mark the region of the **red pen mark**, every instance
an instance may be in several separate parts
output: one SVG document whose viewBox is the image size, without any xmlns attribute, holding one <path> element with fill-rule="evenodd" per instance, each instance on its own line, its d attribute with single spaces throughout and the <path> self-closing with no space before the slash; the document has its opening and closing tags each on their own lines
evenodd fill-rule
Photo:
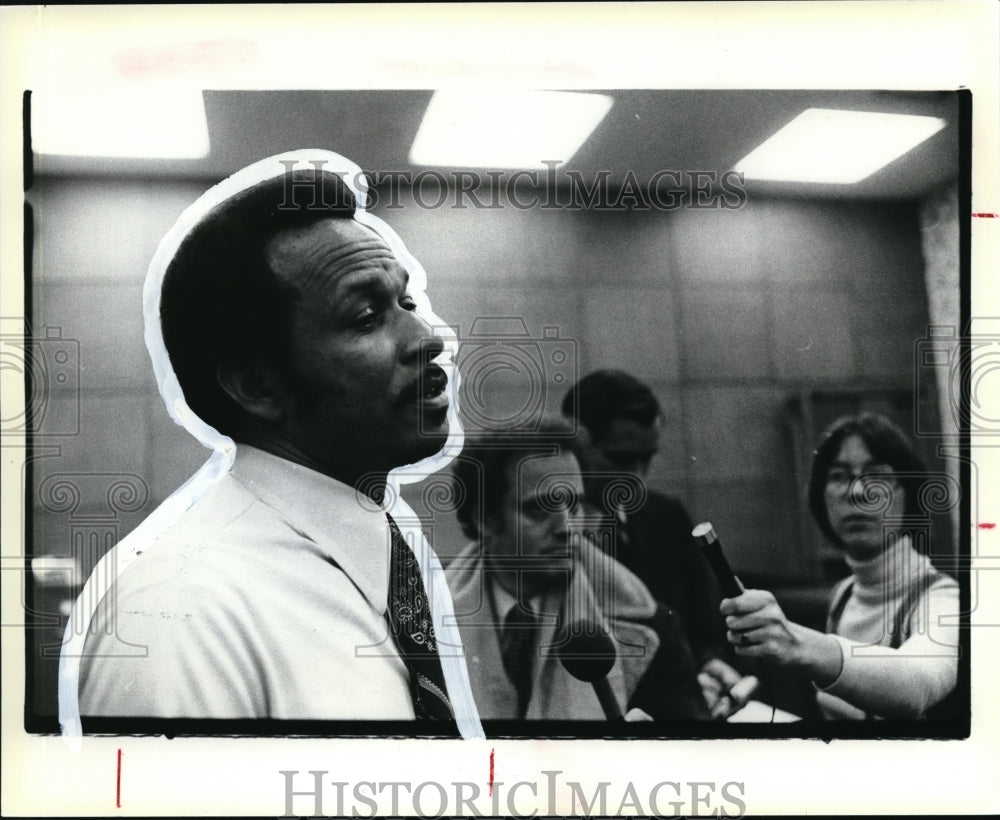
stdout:
<svg viewBox="0 0 1000 820">
<path fill-rule="evenodd" d="M 227 39 L 173 44 L 158 48 L 126 50 L 113 55 L 121 75 L 129 76 L 162 76 L 189 73 L 195 70 L 218 68 L 230 68 L 248 63 L 257 57 L 258 45 L 252 39 Z"/>
<path fill-rule="evenodd" d="M 981 523 L 977 526 L 981 529 L 986 530 L 991 530 L 996 527 L 996 523 Z"/>
<path fill-rule="evenodd" d="M 116 794 L 116 808 L 121 808 L 121 782 L 122 760 L 123 753 L 121 747 L 117 751 L 117 771 Z"/>
<path fill-rule="evenodd" d="M 996 213 L 983 212 L 971 213 L 972 218 L 1000 218 L 1000 214 Z"/>
<path fill-rule="evenodd" d="M 495 749 L 491 748 L 489 770 L 489 794 L 491 797 L 493 792 L 494 774 L 494 757 Z"/>
</svg>

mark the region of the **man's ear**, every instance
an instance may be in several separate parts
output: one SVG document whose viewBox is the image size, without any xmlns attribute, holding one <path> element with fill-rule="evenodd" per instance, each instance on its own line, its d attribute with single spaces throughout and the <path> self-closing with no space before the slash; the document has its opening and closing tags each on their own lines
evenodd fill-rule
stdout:
<svg viewBox="0 0 1000 820">
<path fill-rule="evenodd" d="M 216 377 L 223 390 L 246 411 L 255 417 L 268 422 L 280 421 L 285 413 L 285 393 L 282 382 L 273 368 L 261 363 L 225 363 L 217 368 Z"/>
</svg>

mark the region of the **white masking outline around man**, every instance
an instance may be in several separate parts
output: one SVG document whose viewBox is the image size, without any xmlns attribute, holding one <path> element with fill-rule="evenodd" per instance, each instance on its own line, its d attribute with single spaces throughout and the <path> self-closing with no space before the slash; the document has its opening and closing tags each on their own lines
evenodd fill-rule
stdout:
<svg viewBox="0 0 1000 820">
<path fill-rule="evenodd" d="M 368 190 L 363 173 L 355 163 L 336 153 L 321 149 L 302 149 L 269 157 L 246 167 L 209 189 L 184 211 L 160 243 L 148 269 L 143 292 L 145 338 L 159 389 L 171 418 L 213 452 L 204 465 L 100 560 L 78 596 L 67 624 L 59 664 L 59 720 L 63 736 L 74 750 L 80 750 L 82 732 L 79 703 L 80 665 L 92 618 L 111 586 L 132 562 L 232 469 L 236 451 L 236 442 L 199 418 L 187 405 L 165 347 L 160 320 L 160 302 L 163 280 L 168 267 L 185 237 L 213 208 L 252 186 L 291 173 L 303 162 L 317 171 L 339 175 L 352 192 L 356 202 L 353 219 L 377 232 L 409 275 L 408 291 L 416 304 L 416 313 L 430 325 L 435 335 L 443 339 L 445 363 L 453 363 L 457 346 L 456 333 L 434 314 L 426 294 L 427 274 L 390 226 L 365 210 Z M 459 373 L 452 365 L 447 385 L 449 433 L 442 450 L 414 465 L 398 467 L 388 474 L 385 498 L 391 502 L 391 510 L 416 557 L 430 601 L 442 669 L 460 734 L 468 740 L 485 737 L 471 691 L 450 595 L 441 563 L 417 523 L 417 518 L 400 494 L 400 485 L 418 481 L 448 465 L 461 450 L 465 438 L 458 418 Z"/>
</svg>

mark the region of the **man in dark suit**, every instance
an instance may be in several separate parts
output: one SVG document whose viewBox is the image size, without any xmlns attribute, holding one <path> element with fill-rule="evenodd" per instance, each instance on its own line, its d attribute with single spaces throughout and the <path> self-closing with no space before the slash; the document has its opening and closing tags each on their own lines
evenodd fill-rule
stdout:
<svg viewBox="0 0 1000 820">
<path fill-rule="evenodd" d="M 727 713 L 735 704 L 723 696 L 742 676 L 729 664 L 732 657 L 725 638 L 725 627 L 718 610 L 721 594 L 712 573 L 690 536 L 694 524 L 680 501 L 646 488 L 645 480 L 650 464 L 657 451 L 663 419 L 659 401 L 646 385 L 623 371 L 601 370 L 588 374 L 569 390 L 562 404 L 563 414 L 578 421 L 586 499 L 593 512 L 609 521 L 615 537 L 602 539 L 602 546 L 644 582 L 654 597 L 679 615 L 697 665 L 705 701 L 715 716 Z"/>
</svg>

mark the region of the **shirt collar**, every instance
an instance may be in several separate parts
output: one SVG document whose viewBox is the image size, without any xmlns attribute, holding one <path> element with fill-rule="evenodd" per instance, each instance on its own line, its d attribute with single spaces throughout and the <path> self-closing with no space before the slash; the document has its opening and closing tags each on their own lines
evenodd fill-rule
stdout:
<svg viewBox="0 0 1000 820">
<path fill-rule="evenodd" d="M 384 612 L 387 605 L 390 538 L 385 511 L 382 507 L 353 488 L 317 471 L 246 444 L 238 444 L 232 471 L 232 477 L 271 508 L 295 530 L 309 539 L 336 564 L 340 567 L 377 611 Z"/>
<path fill-rule="evenodd" d="M 515 606 L 517 602 L 515 596 L 506 589 L 494 578 L 488 575 L 490 582 L 490 588 L 492 593 L 498 619 L 500 624 L 504 623 L 509 613 Z"/>
</svg>

